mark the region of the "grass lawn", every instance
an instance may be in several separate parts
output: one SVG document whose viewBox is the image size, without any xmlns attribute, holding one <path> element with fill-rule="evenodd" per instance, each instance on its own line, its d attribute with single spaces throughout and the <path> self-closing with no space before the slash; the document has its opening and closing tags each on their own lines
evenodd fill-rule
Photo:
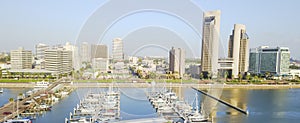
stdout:
<svg viewBox="0 0 300 123">
<path fill-rule="evenodd" d="M 31 82 L 35 82 L 40 81 L 42 80 L 30 79 L 18 79 L 20 80 L 12 79 L 0 79 L 0 83 L 18 83 Z"/>
</svg>

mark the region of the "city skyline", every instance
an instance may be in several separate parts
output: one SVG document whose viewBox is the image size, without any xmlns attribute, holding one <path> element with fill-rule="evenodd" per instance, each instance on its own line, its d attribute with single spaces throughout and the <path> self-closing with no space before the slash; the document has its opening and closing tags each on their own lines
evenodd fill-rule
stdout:
<svg viewBox="0 0 300 123">
<path fill-rule="evenodd" d="M 90 1 L 82 3 L 77 1 L 70 6 L 69 10 L 65 10 L 65 5 L 70 1 L 66 1 L 60 5 L 56 6 L 56 2 L 38 2 L 25 6 L 29 3 L 17 4 L 12 1 L 5 1 L 1 6 L 2 12 L 9 12 L 9 14 L 4 14 L 3 20 L 0 21 L 1 28 L 0 31 L 3 35 L 0 39 L 3 42 L 7 42 L 5 46 L 0 47 L 0 51 L 9 51 L 23 45 L 25 49 L 34 49 L 35 44 L 42 43 L 51 45 L 56 44 L 62 44 L 68 41 L 75 44 L 76 37 L 82 25 L 91 14 L 100 6 L 104 4 L 104 0 L 102 1 Z M 272 46 L 272 47 L 281 46 L 289 47 L 291 52 L 291 57 L 300 58 L 297 48 L 299 36 L 298 32 L 296 31 L 299 26 L 292 24 L 299 21 L 298 17 L 291 19 L 284 19 L 290 15 L 285 13 L 295 12 L 298 1 L 287 1 L 283 3 L 276 1 L 269 2 L 267 1 L 250 1 L 243 2 L 235 0 L 233 1 L 218 1 L 220 2 L 203 0 L 196 1 L 196 0 L 191 1 L 204 10 L 221 10 L 222 13 L 221 18 L 221 29 L 220 31 L 221 43 L 220 47 L 224 47 L 222 51 L 226 51 L 228 37 L 231 33 L 232 25 L 236 23 L 240 23 L 247 26 L 247 31 L 252 40 L 249 43 L 249 48 L 252 48 L 265 45 Z M 192 45 L 195 44 L 201 44 L 199 40 L 196 42 L 190 41 Z M 263 3 L 268 3 L 271 5 L 266 9 Z M 192 47 L 192 50 L 196 50 L 196 56 L 200 56 L 196 48 Z M 231 7 L 235 5 L 244 4 L 243 3 L 249 6 L 239 6 Z M 79 12 L 76 10 L 79 6 L 83 9 Z M 251 6 L 253 5 L 258 5 L 254 10 Z M 86 7 L 81 6 L 82 4 L 87 5 Z M 124 40 L 124 45 L 126 45 L 126 40 Z M 97 44 L 97 41 L 91 41 L 93 42 Z M 227 52 L 222 55 L 226 56 Z M 57 10 L 53 10 L 54 6 Z M 163 41 L 167 41 L 166 39 L 162 39 Z M 280 7 L 283 9 L 276 9 Z M 260 11 L 262 10 L 269 10 L 267 11 Z M 127 50 L 131 48 L 130 45 Z M 171 46 L 167 46 L 166 47 L 171 48 Z M 246 14 L 240 14 L 242 13 L 248 13 Z M 284 42 L 290 42 L 288 44 Z M 273 17 L 274 13 L 276 16 Z M 242 7 L 245 9 L 240 9 Z"/>
</svg>

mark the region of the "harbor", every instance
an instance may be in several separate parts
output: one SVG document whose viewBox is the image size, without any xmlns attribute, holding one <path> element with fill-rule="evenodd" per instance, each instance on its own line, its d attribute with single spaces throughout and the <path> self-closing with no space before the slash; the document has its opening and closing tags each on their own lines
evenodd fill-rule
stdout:
<svg viewBox="0 0 300 123">
<path fill-rule="evenodd" d="M 186 102 L 182 100 L 179 99 L 176 95 L 176 93 L 172 92 L 172 88 L 168 89 L 164 87 L 164 88 L 161 89 L 157 91 L 151 91 L 149 95 L 148 94 L 148 98 L 151 103 L 156 110 L 159 115 L 163 117 L 170 122 L 176 122 L 193 123 L 197 122 L 206 123 L 211 123 L 211 119 L 208 118 L 208 117 L 201 113 L 202 108 L 199 107 L 198 96 L 197 92 L 193 101 L 192 104 L 195 104 L 195 106 L 190 105 Z"/>
<path fill-rule="evenodd" d="M 25 93 L 20 93 L 17 97 L 17 99 L 11 98 L 10 98 L 8 103 L 4 104 L 0 109 L 0 122 L 11 122 L 20 120 L 25 119 L 34 119 L 39 115 L 46 111 L 50 111 L 52 106 L 53 105 L 58 102 L 61 98 L 63 98 L 69 94 L 74 89 L 66 86 L 70 83 L 66 83 L 59 81 L 50 84 L 49 82 L 41 81 L 42 82 L 37 82 L 32 90 L 30 90 Z"/>
<path fill-rule="evenodd" d="M 287 108 L 296 104 L 292 102 L 300 101 L 291 97 L 291 95 L 296 95 L 300 93 L 299 89 L 264 90 L 226 89 L 225 88 L 220 99 L 249 112 L 249 114 L 245 115 L 223 104 L 219 103 L 216 106 L 217 109 L 210 112 L 212 114 L 211 118 L 213 122 L 233 121 L 238 122 L 259 122 L 266 118 L 275 117 L 279 117 L 278 121 L 285 122 L 289 121 L 292 122 L 295 120 L 289 119 L 280 119 L 280 112 L 284 111 L 286 117 L 294 118 L 295 114 L 297 110 L 293 108 Z M 132 122 L 149 121 L 147 122 L 155 121 L 168 122 L 167 118 L 162 117 L 153 106 L 147 97 L 146 92 L 150 95 L 152 88 L 120 88 L 116 89 L 120 92 L 120 118 L 118 122 Z M 41 111 L 44 113 L 39 113 L 32 121 L 32 123 L 38 123 L 65 122 L 65 118 L 69 119 L 71 111 L 72 115 L 75 107 L 88 95 L 88 92 L 96 93 L 109 91 L 108 87 L 102 88 L 96 88 L 78 88 L 70 93 L 70 95 L 62 98 L 52 106 L 51 111 Z M 197 91 L 191 88 L 169 88 L 170 85 L 166 84 L 167 90 L 169 92 L 173 92 L 179 101 L 180 102 L 176 102 L 182 106 L 196 107 L 195 102 L 196 93 L 198 92 L 199 108 L 199 112 L 201 112 L 202 102 L 206 100 L 204 95 Z M 265 104 L 264 101 L 269 100 L 279 93 L 283 93 L 282 97 L 292 101 L 290 102 L 285 102 L 290 105 L 286 108 L 281 108 L 272 103 Z M 4 88 L 4 92 L 0 96 L 3 96 L 14 91 L 17 99 L 18 93 L 32 91 L 33 89 L 29 89 L 21 88 L 17 89 L 8 88 Z M 164 92 L 162 88 L 157 88 L 153 92 L 159 91 Z M 264 109 L 273 110 L 265 113 L 258 113 L 266 111 Z M 177 113 L 175 119 L 181 117 Z M 8 96 L 4 99 L 8 100 Z M 27 113 L 21 114 L 20 112 L 20 116 Z M 175 113 L 177 111 L 171 110 Z M 276 101 L 280 103 L 280 100 Z M 174 118 L 173 116 L 168 118 Z"/>
<path fill-rule="evenodd" d="M 88 94 L 81 100 L 80 101 L 70 114 L 69 118 L 65 118 L 65 123 L 84 123 L 105 122 L 114 122 L 119 121 L 120 117 L 120 92 L 110 87 L 106 92 L 100 92 L 96 93 L 88 92 Z"/>
</svg>

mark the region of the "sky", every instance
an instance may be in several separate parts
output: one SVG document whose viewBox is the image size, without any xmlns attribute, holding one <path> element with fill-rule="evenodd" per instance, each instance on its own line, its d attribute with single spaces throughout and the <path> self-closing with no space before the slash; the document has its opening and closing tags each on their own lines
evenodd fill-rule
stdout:
<svg viewBox="0 0 300 123">
<path fill-rule="evenodd" d="M 95 20 L 96 29 L 107 29 L 104 34 L 96 34 L 95 38 L 86 38 L 87 42 L 96 43 L 102 43 L 111 46 L 111 42 L 114 37 L 119 37 L 123 38 L 124 44 L 124 52 L 129 55 L 135 54 L 146 55 L 154 55 L 167 54 L 167 50 L 173 46 L 178 47 L 184 47 L 189 55 L 193 57 L 199 57 L 201 48 L 201 40 L 198 33 L 202 32 L 201 23 L 201 17 L 192 17 L 201 15 L 203 11 L 218 10 L 221 10 L 220 57 L 226 56 L 227 51 L 228 36 L 230 35 L 235 23 L 246 24 L 247 32 L 250 38 L 249 44 L 251 49 L 262 45 L 268 45 L 272 47 L 280 46 L 289 47 L 291 51 L 291 56 L 300 60 L 300 52 L 298 47 L 300 46 L 300 23 L 300 16 L 296 16 L 300 11 L 299 7 L 300 1 L 296 0 L 241 0 L 195 0 L 187 1 L 194 4 L 202 10 L 189 7 L 185 7 L 185 4 L 180 5 L 176 5 L 176 2 L 168 3 L 163 3 L 157 6 L 173 9 L 172 6 L 177 6 L 185 17 L 190 17 L 186 21 L 192 21 L 192 27 L 182 20 L 169 14 L 150 11 L 145 11 L 126 16 L 117 21 L 108 30 L 104 20 L 108 18 L 118 11 L 124 11 L 130 8 L 122 2 L 130 0 L 123 0 L 120 2 L 110 2 L 114 0 L 90 0 L 86 1 L 80 0 L 47 0 L 43 1 L 37 0 L 28 0 L 24 1 L 18 0 L 0 0 L 0 51 L 9 51 L 22 46 L 26 49 L 34 50 L 34 45 L 38 43 L 43 43 L 51 45 L 59 44 L 63 44 L 68 41 L 74 44 L 80 44 L 79 38 L 83 31 L 84 27 Z M 106 8 L 102 7 L 108 3 L 112 3 Z M 98 12 L 101 16 L 94 17 Z M 98 32 L 91 29 L 90 32 Z M 150 0 L 140 0 L 143 1 L 152 1 Z"/>
</svg>

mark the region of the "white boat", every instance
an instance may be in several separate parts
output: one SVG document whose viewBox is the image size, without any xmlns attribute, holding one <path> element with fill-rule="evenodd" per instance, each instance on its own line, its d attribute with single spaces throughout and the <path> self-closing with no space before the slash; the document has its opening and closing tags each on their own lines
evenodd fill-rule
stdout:
<svg viewBox="0 0 300 123">
<path fill-rule="evenodd" d="M 195 108 L 197 109 L 193 110 L 195 111 L 187 115 L 187 118 L 188 122 L 194 123 L 195 122 L 210 123 L 206 117 L 205 119 L 205 116 L 199 112 L 198 107 L 199 109 L 198 104 L 199 106 L 198 101 L 198 95 L 196 92 L 196 96 L 195 100 L 196 102 L 196 106 Z"/>
<path fill-rule="evenodd" d="M 109 122 L 118 121 L 120 116 L 119 117 L 120 111 L 120 93 L 117 91 L 113 91 L 110 87 L 109 91 L 101 93 L 89 93 L 84 99 L 80 100 L 76 107 L 72 110 L 74 111 L 70 113 L 70 116 L 68 120 L 66 117 L 65 122 L 68 123 L 83 123 L 94 122 L 92 123 L 99 121 Z"/>
<path fill-rule="evenodd" d="M 28 96 L 31 96 L 33 93 L 34 92 L 30 90 L 26 92 L 27 97 Z"/>
<path fill-rule="evenodd" d="M 5 122 L 3 123 L 32 123 L 30 119 L 12 119 L 8 120 Z"/>
<path fill-rule="evenodd" d="M 42 81 L 40 82 L 36 82 L 36 86 L 35 84 L 34 88 L 45 88 L 49 87 L 50 83 L 49 85 L 49 82 Z"/>
<path fill-rule="evenodd" d="M 0 90 L 0 93 L 3 93 L 4 91 L 2 87 Z"/>
</svg>

